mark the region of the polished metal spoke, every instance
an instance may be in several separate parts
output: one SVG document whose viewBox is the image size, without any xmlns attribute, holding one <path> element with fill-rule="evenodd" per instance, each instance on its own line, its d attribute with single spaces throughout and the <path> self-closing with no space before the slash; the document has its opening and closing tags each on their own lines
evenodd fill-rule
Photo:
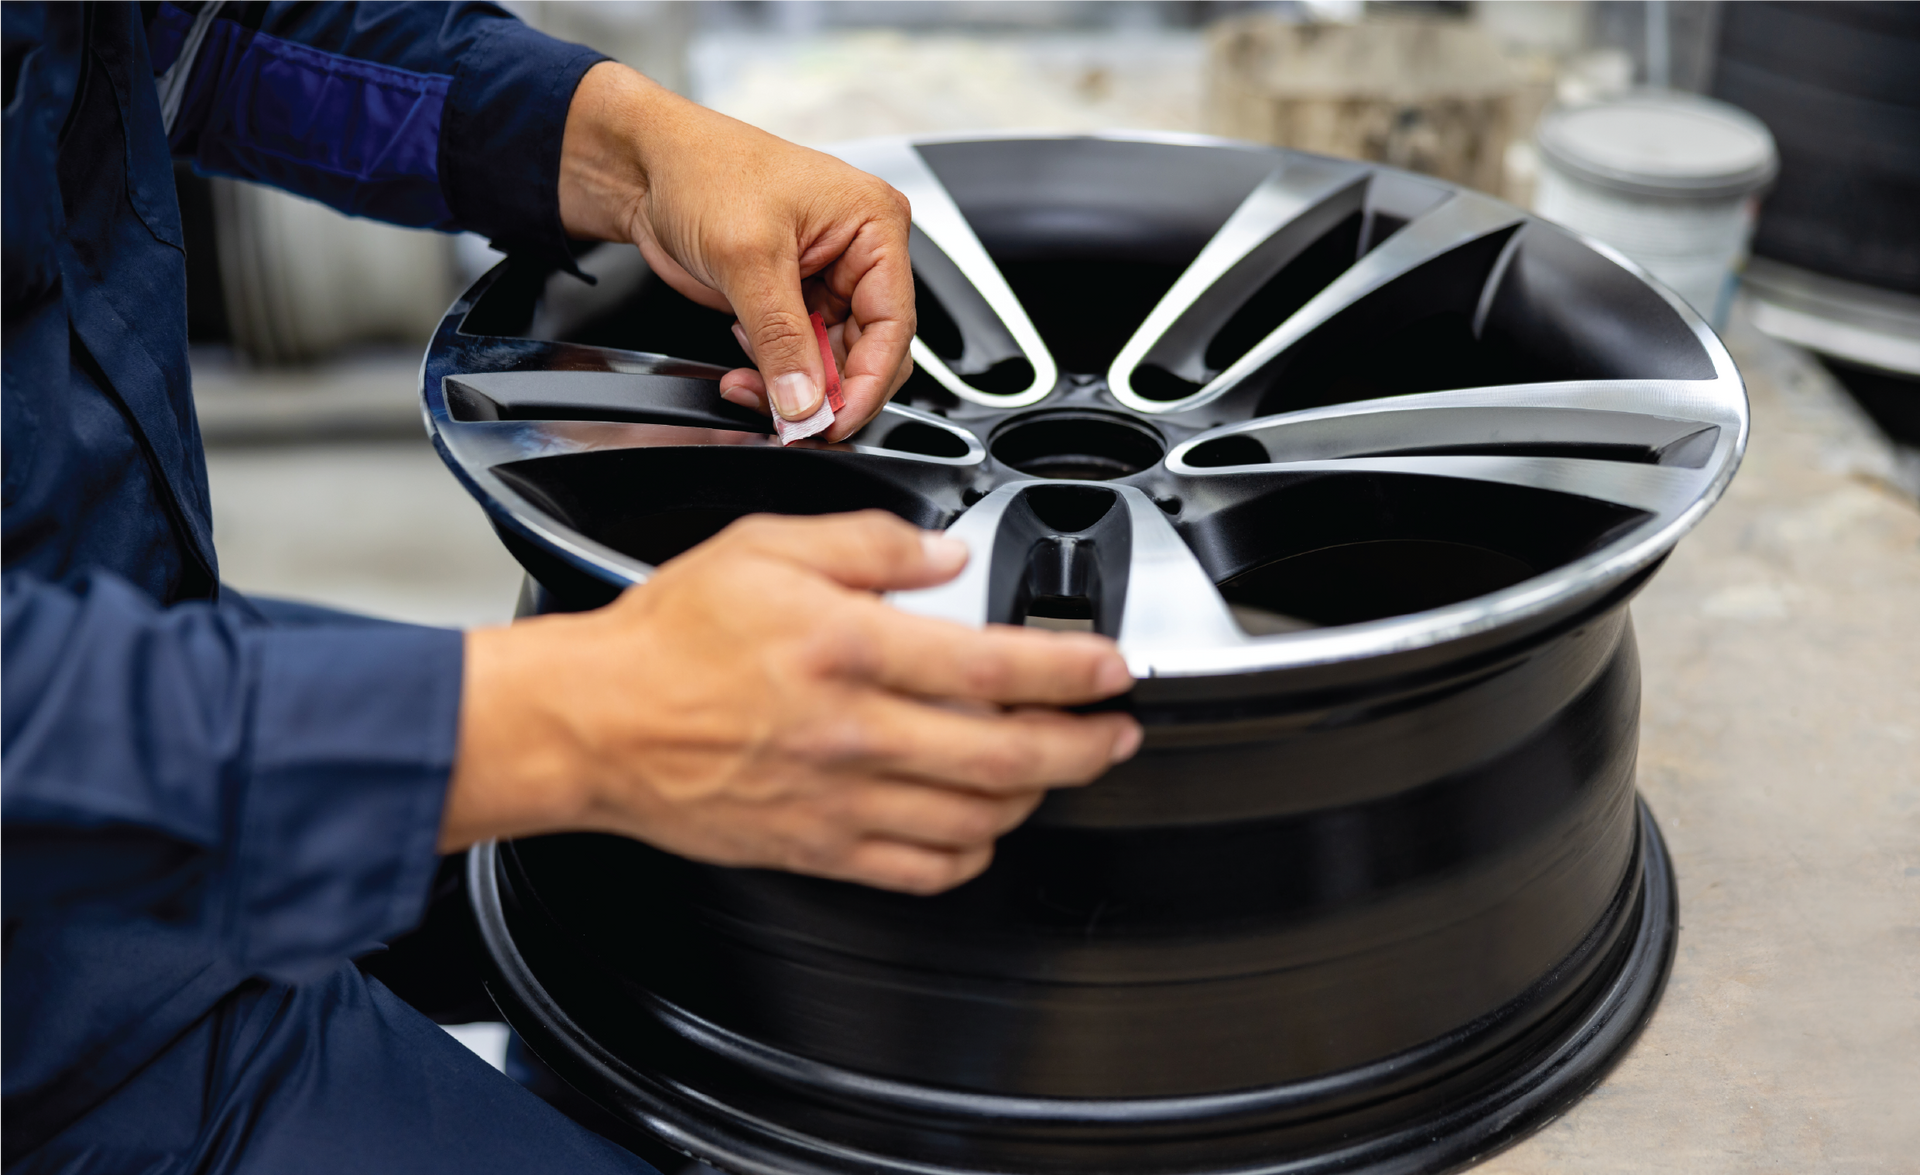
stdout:
<svg viewBox="0 0 1920 1175">
<path fill-rule="evenodd" d="M 1138 488 L 1114 483 L 1039 481 L 1014 482 L 997 488 L 947 527 L 947 535 L 966 542 L 973 556 L 958 578 L 934 588 L 890 594 L 889 601 L 904 610 L 977 627 L 993 622 L 1019 621 L 1019 617 L 995 614 L 995 584 L 1007 577 L 1024 573 L 1024 566 L 1007 566 L 1009 560 L 1024 561 L 1030 552 L 1024 547 L 999 542 L 1010 508 L 1020 496 L 1036 488 L 1080 484 L 1117 495 L 1113 509 L 1125 511 L 1128 540 L 1124 594 L 1116 640 L 1136 677 L 1151 677 L 1160 658 L 1246 644 L 1247 640 L 1208 573 L 1158 506 Z"/>
<path fill-rule="evenodd" d="M 1162 403 L 1145 402 L 1141 410 L 1162 413 L 1184 411 L 1215 403 L 1235 394 L 1297 343 L 1368 296 L 1457 249 L 1523 223 L 1526 214 L 1511 206 L 1468 191 L 1458 191 L 1399 229 L 1306 302 L 1262 340 L 1189 397 Z M 1497 281 L 1500 266 L 1490 277 Z"/>
<path fill-rule="evenodd" d="M 1293 461 L 1262 467 L 1267 471 L 1293 475 L 1309 473 L 1425 475 L 1540 489 L 1615 503 L 1664 517 L 1677 511 L 1696 498 L 1702 480 L 1694 471 L 1581 458 L 1445 455 L 1357 458 L 1335 461 Z"/>
<path fill-rule="evenodd" d="M 1255 292 L 1331 229 L 1364 209 L 1370 173 L 1360 165 L 1305 156 L 1286 160 L 1245 199 L 1151 311 L 1115 358 L 1107 378 L 1115 398 L 1140 412 L 1166 411 L 1165 403 L 1143 398 L 1132 388 L 1132 375 L 1141 365 L 1150 363 L 1198 386 L 1212 377 L 1203 357 L 1212 338 Z"/>
<path fill-rule="evenodd" d="M 915 363 L 956 396 L 967 401 L 1000 408 L 1020 407 L 1038 402 L 1053 390 L 1058 380 L 1058 367 L 1025 310 L 948 191 L 911 142 L 903 138 L 870 140 L 837 147 L 836 153 L 847 162 L 890 183 L 910 200 L 915 231 L 915 271 L 946 307 L 962 333 L 965 350 L 951 366 L 916 336 L 910 351 Z M 1022 356 L 1034 372 L 1029 386 L 1015 394 L 985 393 L 966 381 L 964 374 L 980 374 L 995 364 Z"/>
<path fill-rule="evenodd" d="M 1727 454 L 1741 442 L 1741 414 L 1723 381 L 1597 380 L 1498 386 L 1382 398 L 1263 417 L 1203 432 L 1170 452 L 1167 467 L 1178 475 L 1203 479 L 1222 475 L 1328 473 L 1397 473 L 1458 478 L 1545 489 L 1608 501 L 1665 516 L 1697 499 Z"/>
</svg>

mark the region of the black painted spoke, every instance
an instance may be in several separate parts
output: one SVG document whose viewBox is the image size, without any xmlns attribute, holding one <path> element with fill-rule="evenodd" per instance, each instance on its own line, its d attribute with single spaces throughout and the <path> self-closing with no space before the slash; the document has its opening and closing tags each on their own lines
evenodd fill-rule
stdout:
<svg viewBox="0 0 1920 1175">
<path fill-rule="evenodd" d="M 933 294 L 957 338 L 943 356 L 926 340 L 935 307 L 922 307 L 921 335 L 912 344 L 913 361 L 958 398 L 1008 409 L 1038 402 L 1054 389 L 1059 369 L 1030 318 L 946 188 L 912 145 L 902 139 L 853 144 L 840 152 L 848 162 L 887 181 L 910 199 L 913 215 L 912 259 L 917 281 Z"/>
<path fill-rule="evenodd" d="M 633 375 L 662 375 L 714 381 L 715 385 L 727 368 L 666 355 L 632 351 L 588 344 L 519 337 L 467 334 L 443 326 L 432 357 L 435 365 L 449 372 L 485 373 L 524 372 L 609 373 Z"/>
</svg>

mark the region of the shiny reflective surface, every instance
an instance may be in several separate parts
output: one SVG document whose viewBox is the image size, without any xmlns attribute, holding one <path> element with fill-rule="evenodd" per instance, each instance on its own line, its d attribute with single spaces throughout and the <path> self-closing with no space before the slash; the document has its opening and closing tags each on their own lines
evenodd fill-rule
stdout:
<svg viewBox="0 0 1920 1175">
<path fill-rule="evenodd" d="M 1625 602 L 1727 485 L 1746 440 L 1745 396 L 1725 350 L 1693 313 L 1612 254 L 1493 200 L 1388 169 L 1198 139 L 1034 137 L 851 144 L 841 154 L 910 191 L 920 303 L 919 375 L 850 443 L 776 447 L 763 421 L 717 399 L 717 376 L 738 361 L 723 320 L 666 291 L 627 250 L 589 255 L 599 286 L 502 266 L 454 305 L 423 364 L 423 407 L 437 446 L 538 582 L 541 608 L 593 607 L 742 514 L 880 508 L 967 539 L 975 558 L 952 584 L 892 597 L 897 607 L 967 623 L 1073 622 L 1116 637 L 1140 681 L 1123 704 L 1148 724 L 1146 749 L 1090 789 L 1054 796 L 973 884 L 921 900 L 776 874 L 710 869 L 606 837 L 550 838 L 475 851 L 475 894 L 513 1022 L 579 1088 L 676 1145 L 738 1171 L 1441 1170 L 1500 1144 L 1592 1084 L 1653 1006 L 1672 946 L 1672 895 L 1655 829 L 1632 795 L 1638 684 Z"/>
</svg>

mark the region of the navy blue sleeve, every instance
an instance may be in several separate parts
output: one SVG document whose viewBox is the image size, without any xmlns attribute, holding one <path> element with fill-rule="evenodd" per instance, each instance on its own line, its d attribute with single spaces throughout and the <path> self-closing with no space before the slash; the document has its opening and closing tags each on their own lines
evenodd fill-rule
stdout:
<svg viewBox="0 0 1920 1175">
<path fill-rule="evenodd" d="M 229 606 L 194 602 L 163 609 L 118 577 L 96 572 L 70 589 L 13 571 L 4 580 L 3 769 L 0 785 L 8 859 L 6 920 L 104 904 L 122 916 L 198 923 L 241 972 L 294 981 L 309 978 L 418 922 L 435 868 L 438 828 L 457 735 L 462 646 L 459 632 L 386 623 L 270 625 Z M 46 858 L 43 868 L 14 870 L 20 854 Z"/>
<path fill-rule="evenodd" d="M 324 202 L 344 212 L 409 226 L 479 232 L 508 252 L 537 254 L 563 264 L 569 260 L 556 197 L 566 112 L 579 79 L 605 56 L 540 34 L 495 5 L 483 3 L 228 3 L 216 5 L 170 0 L 147 8 L 149 48 L 172 149 L 205 171 L 259 181 Z"/>
</svg>

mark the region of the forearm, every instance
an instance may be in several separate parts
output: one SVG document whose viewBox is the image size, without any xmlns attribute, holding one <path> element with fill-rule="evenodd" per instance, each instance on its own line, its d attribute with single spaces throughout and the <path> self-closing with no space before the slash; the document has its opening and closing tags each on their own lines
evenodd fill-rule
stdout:
<svg viewBox="0 0 1920 1175">
<path fill-rule="evenodd" d="M 168 136 L 174 150 L 208 171 L 269 183 L 358 215 L 414 226 L 477 231 L 508 247 L 544 254 L 562 265 L 568 259 L 555 196 L 561 136 L 574 86 L 602 54 L 539 34 L 494 5 L 405 3 L 226 5 L 193 36 L 199 6 L 162 3 L 147 23 L 157 81 L 178 84 Z"/>
<path fill-rule="evenodd" d="M 117 578 L 98 574 L 75 590 L 11 572 L 6 578 L 4 808 L 8 834 L 113 859 L 116 842 L 145 843 L 180 870 L 181 885 L 170 894 L 146 876 L 122 888 L 76 872 L 71 880 L 88 899 L 137 915 L 141 903 L 163 899 L 221 929 L 235 963 L 245 970 L 296 978 L 335 965 L 353 949 L 407 929 L 420 912 L 436 860 L 433 846 L 453 754 L 461 664 L 458 633 L 407 626 L 273 628 L 200 602 L 163 609 Z M 49 866 L 31 888 L 8 887 L 9 918 L 20 901 L 56 911 L 74 896 L 43 884 L 58 874 Z"/>
</svg>

